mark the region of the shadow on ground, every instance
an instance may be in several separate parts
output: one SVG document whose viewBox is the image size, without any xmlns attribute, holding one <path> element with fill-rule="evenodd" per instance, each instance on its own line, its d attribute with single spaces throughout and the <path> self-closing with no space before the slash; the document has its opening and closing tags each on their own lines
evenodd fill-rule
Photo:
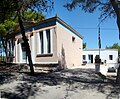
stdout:
<svg viewBox="0 0 120 99">
<path fill-rule="evenodd" d="M 76 90 L 81 90 L 79 91 L 92 89 L 96 90 L 96 91 L 106 95 L 106 99 L 119 99 L 120 97 L 119 98 L 120 91 L 120 87 L 115 84 L 114 80 L 110 80 L 106 78 L 102 77 L 97 74 L 95 74 L 94 70 L 90 69 L 67 69 L 69 70 L 64 70 L 59 72 L 55 72 L 46 74 L 36 74 L 32 76 L 26 73 L 0 73 L 0 84 L 1 86 L 7 83 L 11 83 L 15 80 L 18 81 L 22 81 L 17 84 L 17 86 L 15 86 L 14 90 L 2 90 L 1 92 L 3 97 L 10 99 L 27 99 L 27 98 L 32 96 L 33 97 L 35 96 L 37 91 L 41 92 L 41 94 L 44 90 L 41 89 L 41 86 L 52 86 L 63 85 L 63 83 L 66 87 L 66 94 L 64 98 L 65 99 L 68 97 L 68 92 L 71 91 L 76 92 Z M 39 85 L 39 86 L 37 85 L 38 83 Z"/>
</svg>

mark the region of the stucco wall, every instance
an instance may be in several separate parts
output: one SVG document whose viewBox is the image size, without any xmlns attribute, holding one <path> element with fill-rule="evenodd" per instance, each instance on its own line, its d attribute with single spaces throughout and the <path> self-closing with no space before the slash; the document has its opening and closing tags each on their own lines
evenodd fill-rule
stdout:
<svg viewBox="0 0 120 99">
<path fill-rule="evenodd" d="M 68 68 L 74 66 L 80 66 L 82 62 L 82 39 L 80 38 L 69 30 L 61 25 L 62 24 L 57 23 L 57 31 L 56 29 L 57 33 L 57 43 L 58 41 L 57 46 L 58 51 L 57 54 L 59 58 L 59 61 L 63 61 L 67 67 Z M 73 36 L 75 39 L 75 40 L 73 43 L 72 38 Z"/>
<path fill-rule="evenodd" d="M 101 50 L 100 51 L 100 57 L 102 61 L 106 60 L 107 63 L 116 63 L 118 58 L 118 50 L 114 50 L 110 49 L 112 50 L 108 49 L 103 49 Z M 93 55 L 93 64 L 95 61 L 95 56 L 98 55 L 99 55 L 99 50 L 84 50 L 83 53 L 83 55 L 86 55 L 86 61 L 89 63 L 90 60 L 88 59 L 88 55 Z M 109 55 L 113 55 L 113 60 L 111 60 L 109 59 Z"/>
</svg>

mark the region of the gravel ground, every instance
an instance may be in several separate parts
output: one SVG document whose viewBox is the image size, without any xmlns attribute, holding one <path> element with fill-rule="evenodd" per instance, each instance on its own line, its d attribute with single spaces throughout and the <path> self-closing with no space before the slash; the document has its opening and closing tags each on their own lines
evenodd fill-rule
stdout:
<svg viewBox="0 0 120 99">
<path fill-rule="evenodd" d="M 94 69 L 84 69 L 78 68 L 76 69 L 72 69 L 64 70 L 59 72 L 55 72 L 47 74 L 40 73 L 33 76 L 30 75 L 26 73 L 8 72 L 0 72 L 0 89 L 1 97 L 7 99 L 120 99 L 120 87 L 115 85 L 114 80 L 110 80 L 103 77 L 97 74 L 95 74 Z"/>
</svg>

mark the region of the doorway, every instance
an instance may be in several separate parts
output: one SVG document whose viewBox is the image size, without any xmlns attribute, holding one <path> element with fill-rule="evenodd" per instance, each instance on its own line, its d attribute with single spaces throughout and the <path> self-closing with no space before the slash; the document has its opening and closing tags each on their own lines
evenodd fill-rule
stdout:
<svg viewBox="0 0 120 99">
<path fill-rule="evenodd" d="M 27 62 L 27 58 L 26 51 L 26 45 L 23 43 L 21 43 L 22 51 L 22 62 L 25 63 Z"/>
<path fill-rule="evenodd" d="M 93 55 L 88 55 L 89 61 L 91 63 L 93 63 Z"/>
</svg>

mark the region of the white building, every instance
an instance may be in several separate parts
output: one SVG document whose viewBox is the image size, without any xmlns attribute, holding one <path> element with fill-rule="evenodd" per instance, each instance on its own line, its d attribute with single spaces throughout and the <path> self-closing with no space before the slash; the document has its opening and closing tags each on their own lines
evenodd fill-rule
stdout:
<svg viewBox="0 0 120 99">
<path fill-rule="evenodd" d="M 100 56 L 101 60 L 103 63 L 107 63 L 112 64 L 110 63 L 114 64 L 112 63 L 117 63 L 118 57 L 118 50 L 116 49 L 101 49 L 100 52 Z M 87 49 L 83 50 L 83 62 L 87 62 L 87 64 L 95 63 L 95 56 L 98 55 L 99 55 L 99 49 Z"/>
</svg>

